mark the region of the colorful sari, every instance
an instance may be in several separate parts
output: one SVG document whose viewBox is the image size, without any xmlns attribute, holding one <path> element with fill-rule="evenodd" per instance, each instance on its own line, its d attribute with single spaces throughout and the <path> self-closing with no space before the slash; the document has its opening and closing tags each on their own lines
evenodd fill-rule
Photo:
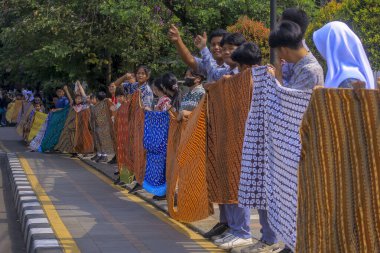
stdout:
<svg viewBox="0 0 380 253">
<path fill-rule="evenodd" d="M 19 136 L 23 136 L 24 127 L 28 120 L 30 115 L 34 108 L 34 106 L 30 103 L 26 101 L 24 101 L 22 107 L 22 109 L 19 114 L 21 114 L 20 115 L 17 127 L 16 128 L 16 132 L 17 132 Z"/>
<path fill-rule="evenodd" d="M 7 113 L 6 114 L 6 118 L 7 120 L 10 124 L 17 123 L 17 119 L 19 114 L 22 109 L 23 101 L 21 100 L 16 100 L 8 105 Z"/>
<path fill-rule="evenodd" d="M 48 124 L 50 120 L 51 116 L 52 113 L 49 113 L 45 120 L 41 126 L 41 127 L 38 133 L 34 139 L 31 142 L 29 146 L 31 149 L 32 150 L 36 151 L 40 150 L 41 144 L 45 135 Z"/>
</svg>

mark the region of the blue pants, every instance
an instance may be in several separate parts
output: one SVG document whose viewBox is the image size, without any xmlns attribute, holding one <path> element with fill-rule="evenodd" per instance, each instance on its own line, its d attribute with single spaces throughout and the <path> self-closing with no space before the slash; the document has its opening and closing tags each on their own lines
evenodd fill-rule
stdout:
<svg viewBox="0 0 380 253">
<path fill-rule="evenodd" d="M 220 221 L 218 222 L 228 224 L 228 220 L 227 220 L 225 208 L 225 204 L 219 204 L 220 216 Z"/>
<path fill-rule="evenodd" d="M 240 238 L 247 239 L 251 238 L 250 225 L 250 209 L 248 208 L 243 208 L 238 206 L 238 204 L 224 204 L 224 210 L 228 225 L 230 229 L 229 232 L 230 233 Z"/>
<path fill-rule="evenodd" d="M 265 242 L 269 244 L 273 244 L 278 242 L 278 241 L 274 232 L 271 228 L 268 222 L 267 211 L 268 210 L 258 210 L 259 218 L 260 223 L 262 227 L 261 229 L 262 237 L 260 240 Z"/>
</svg>

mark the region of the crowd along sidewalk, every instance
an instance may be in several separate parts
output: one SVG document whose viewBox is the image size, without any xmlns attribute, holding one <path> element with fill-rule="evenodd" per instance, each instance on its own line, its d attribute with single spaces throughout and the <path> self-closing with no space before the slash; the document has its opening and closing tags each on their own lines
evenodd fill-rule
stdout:
<svg viewBox="0 0 380 253">
<path fill-rule="evenodd" d="M 200 221 L 189 223 L 183 223 L 191 229 L 200 234 L 203 235 L 207 232 L 218 222 L 219 218 L 219 214 L 218 205 L 214 205 L 215 214 L 205 219 Z M 104 163 L 97 163 L 90 160 L 90 157 L 79 156 L 79 159 L 85 163 L 103 174 L 113 180 L 117 179 L 114 173 L 117 169 L 117 165 L 111 165 Z M 149 193 L 144 190 L 139 190 L 134 194 L 139 197 L 153 206 L 167 214 L 168 214 L 167 201 L 159 201 L 153 200 L 153 195 Z M 259 218 L 256 210 L 251 210 L 251 230 L 254 244 L 259 240 L 261 236 L 260 229 L 261 227 L 259 222 Z M 240 253 L 243 248 L 236 248 L 230 252 Z M 133 185 L 126 185 L 126 190 L 130 190 Z"/>
</svg>

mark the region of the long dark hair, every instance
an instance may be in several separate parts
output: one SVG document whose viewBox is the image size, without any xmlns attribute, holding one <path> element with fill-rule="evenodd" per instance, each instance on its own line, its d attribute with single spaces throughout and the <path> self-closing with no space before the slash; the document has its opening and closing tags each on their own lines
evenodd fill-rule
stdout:
<svg viewBox="0 0 380 253">
<path fill-rule="evenodd" d="M 162 90 L 167 96 L 171 97 L 172 102 L 172 106 L 178 111 L 180 107 L 181 99 L 181 91 L 179 88 L 177 81 L 177 79 L 174 74 L 170 73 L 167 73 L 163 74 L 161 78 L 160 77 Z M 169 92 L 166 91 L 169 91 L 174 94 L 172 95 L 167 93 Z"/>
</svg>

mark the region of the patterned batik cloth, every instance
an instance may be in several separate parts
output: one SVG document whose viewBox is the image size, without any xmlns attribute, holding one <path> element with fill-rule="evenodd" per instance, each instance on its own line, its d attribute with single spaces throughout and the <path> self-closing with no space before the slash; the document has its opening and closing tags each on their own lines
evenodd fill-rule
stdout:
<svg viewBox="0 0 380 253">
<path fill-rule="evenodd" d="M 27 120 L 23 128 L 23 138 L 26 142 L 27 141 L 29 134 L 30 131 L 34 120 L 34 116 L 36 112 L 34 108 L 34 106 L 30 114 L 29 115 Z"/>
<path fill-rule="evenodd" d="M 17 120 L 18 116 L 22 109 L 23 103 L 23 101 L 21 100 L 16 100 L 8 105 L 8 109 L 6 114 L 6 118 L 9 123 L 17 123 Z"/>
<path fill-rule="evenodd" d="M 299 130 L 303 115 L 308 106 L 312 90 L 304 91 L 289 89 L 278 85 L 273 77 L 267 73 L 267 66 L 252 69 L 254 86 L 251 106 L 246 123 L 242 155 L 241 172 L 239 191 L 239 206 L 260 209 L 268 210 L 268 221 L 271 227 L 275 232 L 278 239 L 283 241 L 294 251 L 296 240 L 297 189 L 298 178 L 297 174 L 301 147 Z"/>
<path fill-rule="evenodd" d="M 170 118 L 168 112 L 159 112 L 145 111 L 144 134 L 144 147 L 146 150 L 146 166 L 145 175 L 143 183 L 143 188 L 150 193 L 159 196 L 164 196 L 166 193 L 166 160 L 167 142 Z"/>
<path fill-rule="evenodd" d="M 65 107 L 65 108 L 58 111 L 52 112 L 50 117 L 48 123 L 45 134 L 40 147 L 42 152 L 51 151 L 53 150 L 55 146 L 58 142 L 64 126 L 67 116 L 70 107 Z"/>
<path fill-rule="evenodd" d="M 28 136 L 27 141 L 30 142 L 36 137 L 40 130 L 42 126 L 45 122 L 47 118 L 47 114 L 41 112 L 37 112 L 34 114 L 32 126 Z"/>
<path fill-rule="evenodd" d="M 217 82 L 210 85 L 208 89 L 207 102 L 208 115 L 207 132 L 207 180 L 210 197 L 211 202 L 222 204 L 233 204 L 238 202 L 238 189 L 241 167 L 241 156 L 244 133 L 244 128 L 250 105 L 252 93 L 252 75 L 250 69 L 227 79 L 223 78 Z"/>
<path fill-rule="evenodd" d="M 348 253 L 371 252 L 380 252 L 380 129 L 380 90 L 352 89 L 335 89 L 317 88 L 313 93 L 308 110 L 305 114 L 301 128 L 302 149 L 299 168 L 297 234 L 297 241 L 296 252 L 343 252 Z"/>
<path fill-rule="evenodd" d="M 75 109 L 71 108 L 66 119 L 65 124 L 59 139 L 58 144 L 55 146 L 55 150 L 57 150 L 63 153 L 75 153 L 74 149 L 75 135 L 76 124 L 75 122 L 76 118 L 76 114 Z"/>
<path fill-rule="evenodd" d="M 112 133 L 112 129 L 111 114 L 109 108 L 109 102 L 106 100 L 104 100 L 91 107 L 91 125 L 95 148 L 98 153 L 110 155 L 115 153 L 114 148 L 114 142 Z"/>
<path fill-rule="evenodd" d="M 127 102 L 126 109 L 126 116 L 124 120 L 126 124 L 127 131 L 124 132 L 125 136 L 119 136 L 119 132 L 117 138 L 124 138 L 125 142 L 124 146 L 124 150 L 125 160 L 129 170 L 133 173 L 136 178 L 136 180 L 139 184 L 143 183 L 145 173 L 146 157 L 146 152 L 144 148 L 143 142 L 144 132 L 144 121 L 145 117 L 144 112 L 140 98 L 140 92 L 136 91 L 132 96 L 132 98 Z"/>
<path fill-rule="evenodd" d="M 17 127 L 16 128 L 16 132 L 17 132 L 19 136 L 23 136 L 24 127 L 28 120 L 30 115 L 34 108 L 31 103 L 24 101 L 22 107 L 22 109 L 19 114 L 20 115 Z"/>
<path fill-rule="evenodd" d="M 87 109 L 80 110 L 82 111 L 76 113 L 76 129 L 75 134 L 74 151 L 81 154 L 89 154 L 94 152 L 94 146 L 93 139 L 91 131 L 90 124 L 91 113 L 90 108 L 87 108 Z"/>
<path fill-rule="evenodd" d="M 199 103 L 198 107 L 194 110 L 188 118 L 184 118 L 181 122 L 177 121 L 176 115 L 170 112 L 170 125 L 168 137 L 167 156 L 167 169 L 166 173 L 167 183 L 167 193 L 168 211 L 171 217 L 182 222 L 192 222 L 204 219 L 213 214 L 213 207 L 209 201 L 207 188 L 206 175 L 206 101 L 204 97 Z M 177 203 L 175 203 L 175 195 L 177 195 Z"/>
<path fill-rule="evenodd" d="M 41 126 L 41 127 L 35 138 L 32 140 L 29 146 L 31 149 L 35 151 L 40 150 L 40 147 L 43 139 L 45 135 L 48 124 L 49 121 L 52 113 L 49 113 L 45 120 Z"/>
</svg>

